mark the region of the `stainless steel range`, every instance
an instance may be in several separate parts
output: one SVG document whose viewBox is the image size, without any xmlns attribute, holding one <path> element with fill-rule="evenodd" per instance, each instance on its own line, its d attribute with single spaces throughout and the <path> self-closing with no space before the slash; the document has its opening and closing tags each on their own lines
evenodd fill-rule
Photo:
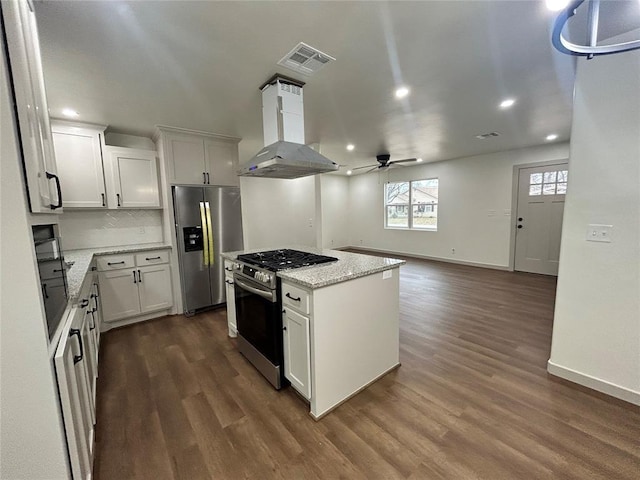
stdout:
<svg viewBox="0 0 640 480">
<path fill-rule="evenodd" d="M 337 258 L 289 249 L 285 249 L 238 255 L 234 276 L 236 315 L 238 334 L 238 349 L 265 377 L 277 390 L 289 384 L 284 377 L 283 356 L 282 313 L 281 290 L 280 280 L 275 272 L 282 270 L 302 267 L 337 261 Z"/>
</svg>

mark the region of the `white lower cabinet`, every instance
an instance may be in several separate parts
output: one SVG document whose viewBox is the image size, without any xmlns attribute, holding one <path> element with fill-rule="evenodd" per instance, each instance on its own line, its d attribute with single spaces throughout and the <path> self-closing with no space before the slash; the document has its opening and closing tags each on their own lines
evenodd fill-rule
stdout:
<svg viewBox="0 0 640 480">
<path fill-rule="evenodd" d="M 73 479 L 86 479 L 91 478 L 93 459 L 95 412 L 93 403 L 91 399 L 91 387 L 89 383 L 90 369 L 87 358 L 88 346 L 86 341 L 87 321 L 86 308 L 76 307 L 71 310 L 70 319 L 63 329 L 61 338 L 55 353 L 54 362 L 58 385 Z"/>
<path fill-rule="evenodd" d="M 291 382 L 292 387 L 296 389 L 301 395 L 310 400 L 312 395 L 311 382 L 311 358 L 310 335 L 310 318 L 296 311 L 290 306 L 285 306 L 283 313 L 283 336 L 284 358 L 285 377 Z M 286 290 L 285 285 L 283 284 L 283 292 Z"/>
<path fill-rule="evenodd" d="M 109 322 L 134 316 L 141 313 L 140 306 L 139 295 L 137 285 L 137 273 L 136 269 L 124 269 L 105 272 L 100 272 L 99 283 L 102 294 L 102 305 L 103 321 Z"/>
<path fill-rule="evenodd" d="M 166 309 L 172 306 L 172 293 L 170 269 L 169 265 L 166 264 L 162 265 L 158 265 L 142 267 L 138 270 L 138 289 L 140 301 L 140 309 L 141 313 L 146 313 Z"/>
<path fill-rule="evenodd" d="M 150 251 L 143 255 L 121 255 L 103 256 L 98 258 L 99 282 L 102 310 L 102 321 L 111 322 L 168 309 L 173 305 L 173 297 L 171 281 L 171 271 L 168 262 L 169 256 L 163 251 Z M 164 262 L 157 264 L 148 264 L 154 262 Z"/>
</svg>

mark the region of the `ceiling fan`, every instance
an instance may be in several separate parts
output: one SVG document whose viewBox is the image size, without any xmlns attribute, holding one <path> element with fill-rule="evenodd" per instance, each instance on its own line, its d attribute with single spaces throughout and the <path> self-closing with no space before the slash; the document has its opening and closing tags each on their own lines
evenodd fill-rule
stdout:
<svg viewBox="0 0 640 480">
<path fill-rule="evenodd" d="M 383 170 L 387 168 L 398 164 L 410 162 L 415 162 L 420 160 L 416 158 L 412 158 L 390 161 L 390 154 L 376 154 L 377 165 L 368 165 L 360 167 L 353 168 L 352 171 L 368 168 L 371 169 L 364 173 L 368 173 L 374 170 Z M 402 166 L 401 164 L 397 166 Z"/>
</svg>

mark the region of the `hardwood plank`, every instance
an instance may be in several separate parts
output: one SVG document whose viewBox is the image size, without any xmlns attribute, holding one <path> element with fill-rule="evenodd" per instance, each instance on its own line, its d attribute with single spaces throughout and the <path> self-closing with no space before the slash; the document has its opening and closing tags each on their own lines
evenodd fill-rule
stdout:
<svg viewBox="0 0 640 480">
<path fill-rule="evenodd" d="M 212 310 L 192 317 L 168 317 L 105 332 L 102 343 L 97 409 L 95 476 L 98 480 L 135 478 L 292 479 L 515 479 L 636 479 L 640 477 L 640 408 L 549 375 L 546 371 L 553 321 L 555 278 L 411 259 L 401 269 L 400 366 L 318 422 L 308 416 L 309 406 L 290 390 L 276 391 L 237 350 L 235 339 L 228 339 L 225 309 Z"/>
</svg>

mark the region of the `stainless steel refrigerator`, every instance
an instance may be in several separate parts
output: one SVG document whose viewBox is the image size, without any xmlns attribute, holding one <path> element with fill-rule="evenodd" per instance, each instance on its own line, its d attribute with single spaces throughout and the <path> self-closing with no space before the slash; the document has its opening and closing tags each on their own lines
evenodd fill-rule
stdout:
<svg viewBox="0 0 640 480">
<path fill-rule="evenodd" d="M 179 252 L 180 271 L 183 297 L 183 307 L 186 314 L 191 314 L 199 309 L 225 303 L 224 262 L 219 252 L 243 250 L 240 189 L 236 187 L 196 186 L 173 186 L 174 209 Z"/>
</svg>

